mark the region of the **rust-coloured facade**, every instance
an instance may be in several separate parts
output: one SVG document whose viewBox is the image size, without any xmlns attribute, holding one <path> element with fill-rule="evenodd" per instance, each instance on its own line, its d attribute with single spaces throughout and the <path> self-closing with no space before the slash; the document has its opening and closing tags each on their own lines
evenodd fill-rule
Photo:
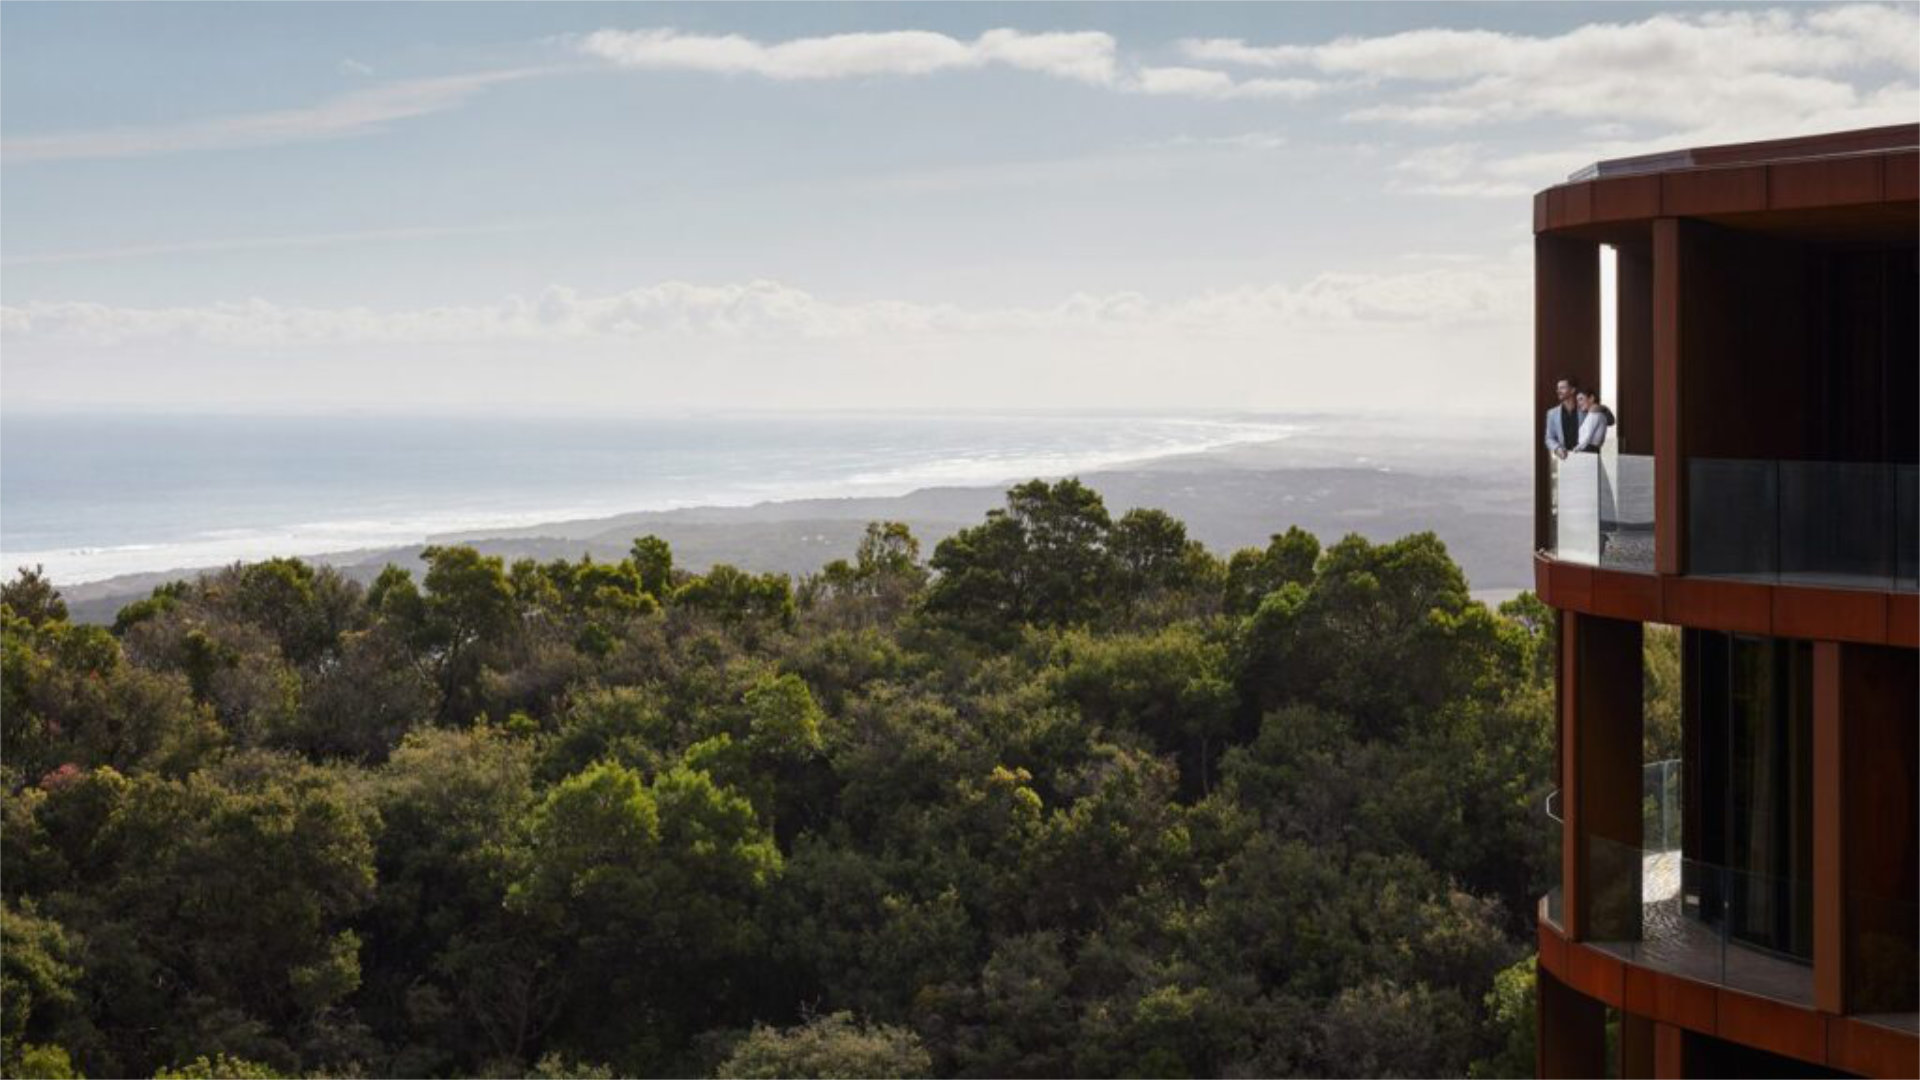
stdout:
<svg viewBox="0 0 1920 1080">
<path fill-rule="evenodd" d="M 1560 848 L 1560 886 L 1542 899 L 1539 922 L 1539 1076 L 1920 1076 L 1920 574 L 1920 272 L 1920 126 L 1900 126 L 1607 161 L 1535 196 L 1536 591 L 1557 614 L 1560 790 L 1549 806 Z M 1561 378 L 1598 391 L 1617 420 L 1601 453 L 1550 453 L 1541 432 Z M 1647 722 L 1644 655 L 1649 623 L 1677 628 L 1682 706 L 1678 731 Z"/>
</svg>

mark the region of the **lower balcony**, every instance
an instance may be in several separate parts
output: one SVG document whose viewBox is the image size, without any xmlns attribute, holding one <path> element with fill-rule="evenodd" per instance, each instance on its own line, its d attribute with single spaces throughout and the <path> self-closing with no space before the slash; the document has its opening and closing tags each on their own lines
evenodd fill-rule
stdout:
<svg viewBox="0 0 1920 1080">
<path fill-rule="evenodd" d="M 1813 889 L 1807 880 L 1757 873 L 1684 856 L 1681 760 L 1669 759 L 1642 765 L 1639 802 L 1640 842 L 1633 846 L 1589 834 L 1581 839 L 1586 888 L 1584 945 L 1639 968 L 1811 1010 L 1815 1008 L 1812 937 Z M 1911 1034 L 1920 1034 L 1912 927 L 1920 924 L 1920 906 L 1910 897 L 1886 897 L 1856 890 L 1845 897 L 1850 944 L 1846 975 L 1848 1011 L 1855 1020 Z M 1565 936 L 1570 923 L 1561 888 L 1553 888 L 1540 901 L 1539 918 Z M 1551 851 L 1560 851 L 1565 828 L 1558 790 L 1546 796 L 1544 821 Z"/>
<path fill-rule="evenodd" d="M 1588 944 L 1634 965 L 1807 1008 L 1813 1008 L 1813 973 L 1808 959 L 1789 951 L 1805 945 L 1806 930 L 1793 924 L 1809 919 L 1812 889 L 1808 883 L 1772 878 L 1687 859 L 1677 850 L 1657 851 L 1628 847 L 1590 836 L 1587 847 L 1594 878 Z"/>
</svg>

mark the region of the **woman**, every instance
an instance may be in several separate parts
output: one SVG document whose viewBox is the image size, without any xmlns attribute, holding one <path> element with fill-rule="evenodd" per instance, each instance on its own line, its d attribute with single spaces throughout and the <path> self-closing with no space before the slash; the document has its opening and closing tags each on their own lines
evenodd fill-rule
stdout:
<svg viewBox="0 0 1920 1080">
<path fill-rule="evenodd" d="M 1579 427 L 1579 437 L 1573 452 L 1600 454 L 1615 420 L 1610 410 L 1600 402 L 1598 390 L 1583 390 L 1575 396 L 1582 417 Z M 1599 552 L 1603 565 L 1618 528 L 1616 503 L 1612 475 L 1614 464 L 1610 459 L 1599 463 L 1598 476 Z"/>
<path fill-rule="evenodd" d="M 1610 410 L 1600 402 L 1598 390 L 1582 390 L 1575 397 L 1582 417 L 1575 452 L 1598 453 L 1605 443 L 1609 429 L 1614 425 L 1615 419 Z"/>
</svg>

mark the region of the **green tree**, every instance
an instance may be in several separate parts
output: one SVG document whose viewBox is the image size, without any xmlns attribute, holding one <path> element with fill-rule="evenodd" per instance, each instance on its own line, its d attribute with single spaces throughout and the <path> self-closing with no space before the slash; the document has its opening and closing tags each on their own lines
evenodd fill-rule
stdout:
<svg viewBox="0 0 1920 1080">
<path fill-rule="evenodd" d="M 1215 563 L 1199 542 L 1188 538 L 1185 524 L 1161 510 L 1137 508 L 1126 512 L 1112 527 L 1108 542 L 1115 564 L 1117 586 L 1123 595 L 1134 601 L 1147 597 L 1193 588 L 1207 579 Z"/>
<path fill-rule="evenodd" d="M 574 983 L 561 1009 L 558 1035 L 563 1045 L 590 1059 L 624 1062 L 637 1069 L 668 1051 L 659 1040 L 676 1032 L 689 1036 L 693 1019 L 736 991 L 746 972 L 729 970 L 748 956 L 755 941 L 754 903 L 781 868 L 781 858 L 745 798 L 716 786 L 706 774 L 676 766 L 646 785 L 637 773 L 614 762 L 601 762 L 555 786 L 534 814 L 529 869 L 508 895 L 508 908 L 527 915 L 568 946 L 562 956 Z"/>
<path fill-rule="evenodd" d="M 632 545 L 630 558 L 639 576 L 642 590 L 663 602 L 671 592 L 673 569 L 673 555 L 668 542 L 656 536 L 650 535 L 635 539 Z"/>
<path fill-rule="evenodd" d="M 883 1025 L 870 1026 L 857 1022 L 851 1013 L 842 1012 L 817 1016 L 786 1030 L 757 1025 L 717 1069 L 715 1076 L 745 1080 L 777 1080 L 781 1078 L 902 1078 L 928 1075 L 932 1060 L 916 1035 L 909 1030 Z"/>
<path fill-rule="evenodd" d="M 994 636 L 1022 623 L 1057 625 L 1084 622 L 1099 614 L 1115 574 L 1115 561 L 1107 543 L 1112 521 L 1099 495 L 1074 478 L 1050 484 L 1036 479 L 1009 490 L 1005 509 L 989 512 L 986 523 L 956 533 L 937 546 L 931 565 L 939 574 L 927 596 L 927 609 L 977 633 Z"/>
<path fill-rule="evenodd" d="M 499 556 L 483 556 L 470 546 L 429 546 L 420 555 L 428 563 L 423 592 L 404 569 L 388 565 L 367 592 L 367 603 L 402 640 L 407 641 L 422 669 L 439 690 L 438 721 L 443 724 L 469 721 L 482 710 L 482 683 L 489 653 L 503 649 L 517 622 L 513 588 Z"/>
<path fill-rule="evenodd" d="M 68 617 L 68 610 L 60 593 L 45 576 L 43 566 L 37 565 L 32 568 L 20 567 L 14 580 L 0 584 L 0 604 L 35 628 L 48 622 L 65 622 Z"/>
<path fill-rule="evenodd" d="M 108 770 L 55 786 L 33 813 L 87 892 L 48 898 L 63 924 L 83 943 L 76 957 L 93 1034 L 80 1056 L 90 1071 L 137 1075 L 193 1053 L 211 1051 L 291 1065 L 308 1046 L 340 1045 L 335 1011 L 359 985 L 359 939 L 353 927 L 373 891 L 372 814 L 338 774 L 273 755 L 241 754 L 180 780 L 145 773 L 122 778 Z M 177 987 L 194 988 L 184 999 Z"/>
<path fill-rule="evenodd" d="M 111 765 L 125 770 L 140 766 L 180 773 L 204 759 L 223 739 L 212 713 L 195 701 L 187 678 L 150 671 L 126 663 L 120 643 L 103 628 L 49 620 L 36 626 L 8 611 L 0 611 L 0 736 L 7 748 L 8 766 L 33 779 L 67 763 L 79 766 Z"/>
<path fill-rule="evenodd" d="M 377 1004 L 378 1033 L 401 1049 L 395 1072 L 472 1072 L 488 1059 L 523 1060 L 548 1022 L 555 977 L 545 944 L 526 920 L 505 909 L 506 895 L 528 859 L 528 824 L 535 798 L 529 745 L 485 727 L 465 731 L 429 730 L 410 734 L 374 779 L 373 794 L 382 825 L 375 856 L 380 889 L 368 917 L 362 997 Z"/>
<path fill-rule="evenodd" d="M 655 693 L 640 687 L 592 687 L 578 691 L 557 720 L 558 730 L 542 741 L 537 766 L 540 777 L 549 783 L 579 772 L 598 760 L 611 760 L 643 772 L 656 772 L 670 754 L 674 728 Z"/>
<path fill-rule="evenodd" d="M 1678 758 L 1681 753 L 1682 714 L 1684 693 L 1681 660 L 1681 632 L 1677 627 L 1650 624 L 1645 627 L 1643 650 L 1643 713 L 1644 719 L 1643 760 L 1649 762 Z"/>
<path fill-rule="evenodd" d="M 0 1042 L 0 1070 L 11 1076 L 37 1075 L 29 1071 L 25 1056 L 59 1041 L 76 1005 L 75 987 L 82 972 L 69 961 L 72 951 L 64 930 L 57 922 L 38 916 L 31 900 L 18 909 L 9 904 L 0 909 Z"/>
<path fill-rule="evenodd" d="M 231 603 L 241 617 L 262 627 L 272 636 L 285 658 L 296 664 L 308 663 L 333 646 L 357 608 L 359 587 L 328 568 L 317 570 L 298 559 L 272 559 L 242 567 L 230 576 Z"/>
<path fill-rule="evenodd" d="M 673 593 L 674 606 L 713 615 L 724 623 L 735 624 L 764 621 L 783 626 L 790 624 L 794 614 L 794 602 L 789 578 L 779 574 L 749 574 L 727 564 L 717 564 L 707 574 L 690 580 Z"/>
<path fill-rule="evenodd" d="M 1413 717 L 1459 699 L 1493 700 L 1516 678 L 1526 653 L 1515 630 L 1469 598 L 1465 577 L 1434 535 L 1426 532 L 1379 546 L 1352 535 L 1324 552 L 1310 587 L 1291 582 L 1266 595 L 1242 634 L 1242 692 L 1260 710 L 1291 701 L 1322 705 L 1352 718 L 1364 736 L 1392 733 Z"/>
<path fill-rule="evenodd" d="M 1312 534 L 1294 525 L 1283 534 L 1273 534 L 1266 549 L 1247 548 L 1235 553 L 1229 561 L 1227 572 L 1225 606 L 1227 611 L 1237 614 L 1252 613 L 1267 595 L 1289 584 L 1305 587 L 1312 583 L 1321 548 L 1318 539 Z"/>
<path fill-rule="evenodd" d="M 68 1053 L 63 1047 L 30 1044 L 22 1047 L 18 1060 L 8 1065 L 8 1074 L 13 1076 L 39 1078 L 43 1080 L 73 1080 L 84 1075 L 75 1069 Z"/>
<path fill-rule="evenodd" d="M 873 522 L 855 550 L 803 582 L 798 612 L 786 579 L 723 567 L 678 582 L 665 544 L 640 541 L 628 558 L 501 562 L 462 548 L 433 548 L 424 579 L 388 566 L 365 591 L 291 559 L 230 567 L 130 604 L 114 634 L 2 606 L 0 928 L 0 1070 L 152 1076 L 152 1070 L 401 1075 L 917 1074 L 966 1075 L 1444 1075 L 1526 1067 L 1523 974 L 1538 895 L 1557 868 L 1537 811 L 1553 765 L 1552 613 L 1526 595 L 1494 614 L 1470 600 L 1460 569 L 1430 535 L 1329 547 L 1296 528 L 1221 565 L 1157 510 L 1108 518 L 1097 493 L 1067 481 L 1019 485 L 1003 507 L 939 547 L 931 585 L 904 525 Z M 1677 651 L 1649 635 L 1649 716 L 1677 686 Z"/>
<path fill-rule="evenodd" d="M 1231 680 L 1231 659 L 1228 643 L 1195 624 L 1182 624 L 1151 634 L 1119 636 L 1074 632 L 1061 638 L 1054 655 L 1056 693 L 1076 705 L 1085 719 L 1109 727 L 1135 730 L 1147 736 L 1159 750 L 1179 753 L 1191 790 L 1201 792 L 1212 786 L 1215 750 L 1231 732 L 1238 699 Z"/>
<path fill-rule="evenodd" d="M 222 1054 L 210 1058 L 203 1054 L 183 1065 L 158 1070 L 154 1075 L 154 1080 L 280 1080 L 285 1075 L 264 1064 Z"/>
<path fill-rule="evenodd" d="M 1529 955 L 1500 972 L 1484 1000 L 1491 1029 L 1500 1039 L 1498 1048 L 1492 1055 L 1473 1061 L 1468 1075 L 1475 1080 L 1532 1077 L 1536 1070 L 1536 956 Z"/>
</svg>

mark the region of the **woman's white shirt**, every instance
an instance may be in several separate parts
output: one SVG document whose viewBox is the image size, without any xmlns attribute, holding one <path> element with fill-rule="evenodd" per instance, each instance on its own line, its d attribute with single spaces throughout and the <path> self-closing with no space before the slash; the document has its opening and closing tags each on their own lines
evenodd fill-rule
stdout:
<svg viewBox="0 0 1920 1080">
<path fill-rule="evenodd" d="M 1612 420 L 1611 412 L 1602 406 L 1590 409 L 1583 414 L 1579 429 L 1578 441 L 1575 450 L 1596 449 L 1604 445 Z"/>
</svg>

